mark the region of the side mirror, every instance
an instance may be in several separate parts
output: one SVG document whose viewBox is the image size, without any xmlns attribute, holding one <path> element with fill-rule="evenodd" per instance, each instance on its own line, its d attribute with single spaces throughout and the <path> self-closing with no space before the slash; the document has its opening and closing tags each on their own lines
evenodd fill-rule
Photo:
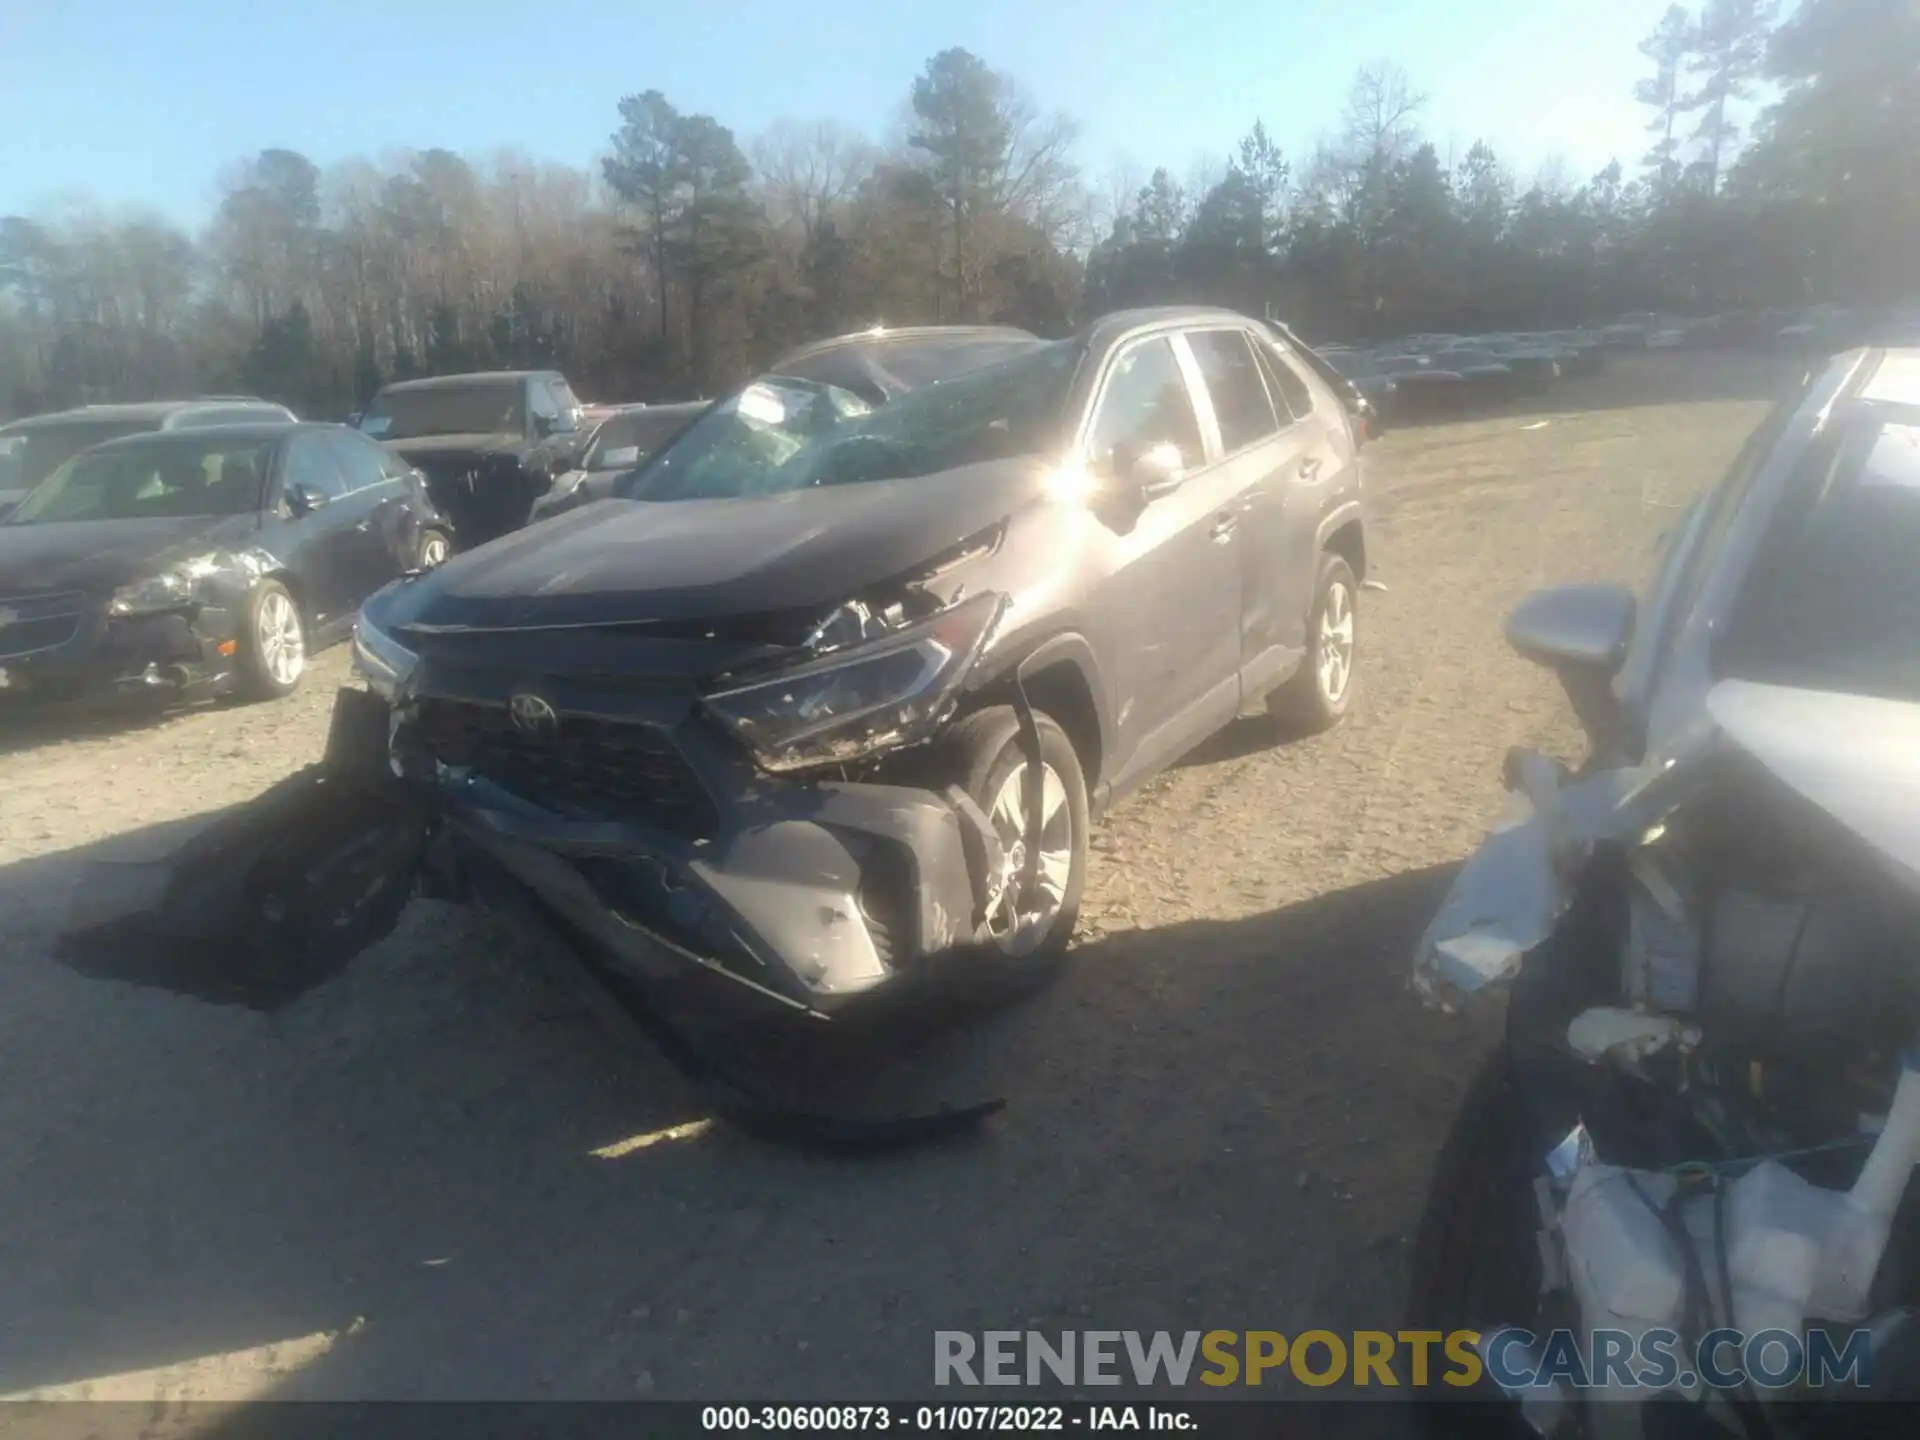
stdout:
<svg viewBox="0 0 1920 1440">
<path fill-rule="evenodd" d="M 1621 716 L 1611 683 L 1625 661 L 1637 616 L 1634 594 L 1622 585 L 1609 582 L 1571 585 L 1535 592 L 1522 601 L 1510 617 L 1506 629 L 1507 641 L 1522 656 L 1555 672 L 1596 754 L 1605 754 L 1618 744 Z"/>
<path fill-rule="evenodd" d="M 363 412 L 355 411 L 347 416 L 345 423 L 347 427 L 357 429 L 362 418 Z"/>
<path fill-rule="evenodd" d="M 323 492 L 309 485 L 297 483 L 288 488 L 287 497 L 289 506 L 296 516 L 308 515 L 322 508 L 328 503 L 329 497 Z"/>
<path fill-rule="evenodd" d="M 1523 657 L 1557 671 L 1572 669 L 1599 673 L 1610 679 L 1624 662 L 1635 619 L 1636 603 L 1633 593 L 1621 584 L 1607 583 L 1569 585 L 1535 592 L 1521 602 L 1509 619 L 1506 629 L 1509 644 Z"/>
<path fill-rule="evenodd" d="M 1162 442 L 1143 448 L 1116 452 L 1114 456 L 1115 476 L 1135 491 L 1143 502 L 1151 502 L 1170 494 L 1179 487 L 1185 477 L 1185 459 L 1178 446 L 1170 442 Z"/>
</svg>

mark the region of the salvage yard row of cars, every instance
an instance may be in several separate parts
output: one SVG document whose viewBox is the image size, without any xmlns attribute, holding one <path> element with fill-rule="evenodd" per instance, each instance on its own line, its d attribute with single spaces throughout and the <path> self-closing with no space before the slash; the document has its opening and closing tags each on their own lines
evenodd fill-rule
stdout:
<svg viewBox="0 0 1920 1440">
<path fill-rule="evenodd" d="M 1327 344 L 1315 348 L 1367 400 L 1380 425 L 1450 414 L 1550 392 L 1561 379 L 1597 374 L 1610 353 L 1764 348 L 1790 355 L 1822 356 L 1855 347 L 1920 343 L 1920 305 L 1870 311 L 1821 306 L 1801 311 L 1741 312 L 1687 319 L 1638 312 L 1589 328 L 1479 334 L 1413 334 L 1361 344 Z"/>
</svg>

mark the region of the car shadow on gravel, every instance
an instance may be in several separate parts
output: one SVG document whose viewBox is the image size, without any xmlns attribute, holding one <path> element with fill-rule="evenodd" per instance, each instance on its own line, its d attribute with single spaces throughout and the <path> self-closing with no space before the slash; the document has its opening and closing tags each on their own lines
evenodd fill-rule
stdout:
<svg viewBox="0 0 1920 1440">
<path fill-rule="evenodd" d="M 1394 1328 L 1432 1155 L 1488 1031 L 1421 1008 L 1404 983 L 1408 953 L 1447 880 L 1445 866 L 1370 882 L 1261 915 L 1096 936 L 1080 944 L 1062 981 L 1019 1007 L 929 1037 L 892 1069 L 890 1088 L 1008 1096 L 1008 1110 L 965 1141 L 853 1163 L 783 1150 L 706 1121 L 697 1093 L 653 1051 L 608 1029 L 518 936 L 468 912 L 416 901 L 394 936 L 281 1014 L 260 1016 L 74 975 L 45 957 L 84 861 L 177 844 L 177 824 L 0 869 L 0 1048 L 9 1058 L 0 1125 L 0 1394 L 164 1368 L 176 1395 L 442 1399 L 907 1397 L 927 1394 L 936 1328 Z"/>
</svg>

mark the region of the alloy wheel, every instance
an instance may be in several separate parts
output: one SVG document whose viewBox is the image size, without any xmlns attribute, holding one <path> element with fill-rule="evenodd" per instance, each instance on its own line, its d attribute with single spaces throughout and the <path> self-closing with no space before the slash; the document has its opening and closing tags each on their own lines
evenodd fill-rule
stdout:
<svg viewBox="0 0 1920 1440">
<path fill-rule="evenodd" d="M 304 671 L 306 655 L 302 622 L 292 599 L 283 591 L 275 589 L 262 597 L 257 617 L 257 640 L 262 667 L 277 686 L 292 686 Z"/>
<path fill-rule="evenodd" d="M 1073 814 L 1062 778 L 1050 763 L 1042 766 L 1040 847 L 1036 879 L 1037 895 L 1022 907 L 1020 891 L 1027 856 L 1025 786 L 1029 766 L 1023 762 L 1008 775 L 995 796 L 988 815 L 1001 845 L 1003 864 L 996 886 L 998 898 L 989 921 L 989 930 L 998 949 L 1015 958 L 1033 953 L 1046 939 L 1062 911 L 1071 874 L 1074 849 Z"/>
<path fill-rule="evenodd" d="M 1336 581 L 1328 587 L 1324 599 L 1320 628 L 1317 670 L 1322 695 L 1329 704 L 1336 705 L 1343 699 L 1350 681 L 1355 643 L 1356 625 L 1351 592 L 1344 583 Z"/>
</svg>

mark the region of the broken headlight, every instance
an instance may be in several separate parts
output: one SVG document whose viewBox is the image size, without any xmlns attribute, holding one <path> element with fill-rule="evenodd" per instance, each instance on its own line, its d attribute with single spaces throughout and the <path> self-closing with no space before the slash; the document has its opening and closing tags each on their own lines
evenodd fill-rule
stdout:
<svg viewBox="0 0 1920 1440">
<path fill-rule="evenodd" d="M 110 613 L 116 616 L 156 613 L 175 609 L 191 603 L 196 599 L 200 582 L 228 567 L 232 561 L 224 553 L 214 552 L 175 565 L 156 575 L 128 584 L 114 593 L 109 604 Z"/>
<path fill-rule="evenodd" d="M 781 772 L 857 759 L 879 750 L 918 739 L 942 719 L 1005 606 L 1004 596 L 985 592 L 910 627 L 783 672 L 773 678 L 707 696 L 705 706 L 748 746 L 765 770 Z"/>
</svg>

